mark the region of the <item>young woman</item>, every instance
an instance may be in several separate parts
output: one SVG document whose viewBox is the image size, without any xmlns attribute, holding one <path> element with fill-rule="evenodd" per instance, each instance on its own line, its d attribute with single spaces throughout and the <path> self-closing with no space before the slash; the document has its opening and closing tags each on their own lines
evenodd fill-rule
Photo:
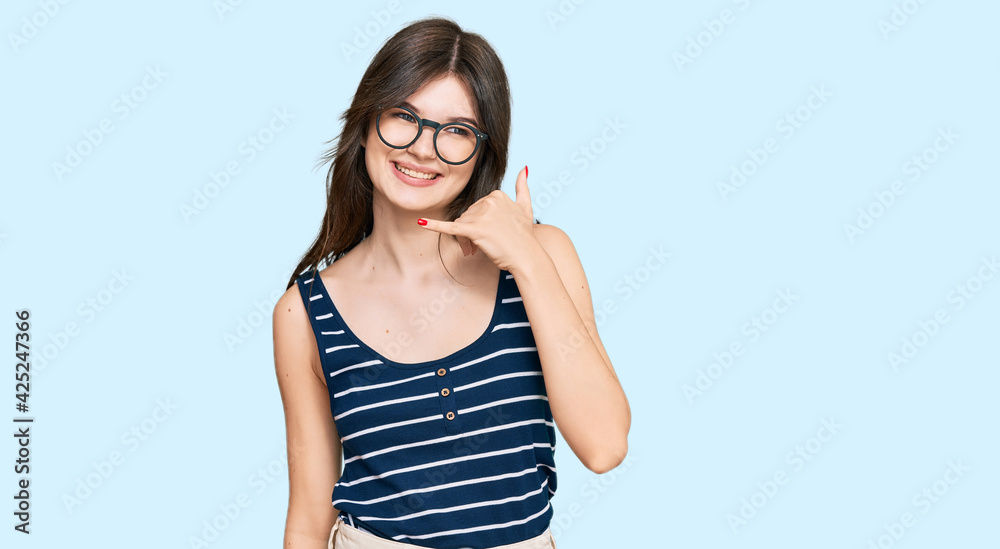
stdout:
<svg viewBox="0 0 1000 549">
<path fill-rule="evenodd" d="M 585 467 L 600 474 L 617 466 L 626 454 L 631 415 L 628 402 L 599 337 L 585 274 L 570 239 L 556 227 L 532 222 L 527 166 L 518 173 L 513 202 L 500 188 L 507 162 L 511 102 L 506 75 L 498 55 L 480 35 L 465 32 L 451 20 L 436 18 L 414 22 L 389 39 L 370 63 L 345 114 L 340 139 L 322 158 L 329 162 L 327 208 L 318 237 L 297 267 L 273 317 L 276 372 L 285 412 L 290 490 L 285 536 L 286 548 L 410 547 L 555 548 L 549 529 L 556 486 L 555 427 Z"/>
</svg>

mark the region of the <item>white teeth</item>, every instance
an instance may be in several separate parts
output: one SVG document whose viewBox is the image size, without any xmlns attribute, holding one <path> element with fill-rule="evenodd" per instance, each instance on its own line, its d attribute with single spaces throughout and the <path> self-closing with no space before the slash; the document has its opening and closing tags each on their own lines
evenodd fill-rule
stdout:
<svg viewBox="0 0 1000 549">
<path fill-rule="evenodd" d="M 427 180 L 434 179 L 437 175 L 414 171 L 394 163 L 395 168 L 399 171 L 412 177 Z"/>
</svg>

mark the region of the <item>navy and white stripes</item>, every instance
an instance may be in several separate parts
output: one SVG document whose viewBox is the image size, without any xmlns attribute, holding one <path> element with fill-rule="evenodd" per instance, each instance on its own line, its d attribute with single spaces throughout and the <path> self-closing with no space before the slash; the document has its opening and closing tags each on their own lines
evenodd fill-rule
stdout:
<svg viewBox="0 0 1000 549">
<path fill-rule="evenodd" d="M 399 363 L 386 359 L 359 339 L 344 322 L 315 271 L 298 277 L 296 282 L 304 301 L 317 342 L 330 396 L 331 410 L 344 450 L 344 470 L 332 493 L 332 503 L 350 523 L 381 537 L 416 545 L 446 548 L 507 545 L 537 536 L 547 528 L 554 513 L 549 501 L 557 489 L 554 453 L 556 437 L 535 342 L 517 286 L 510 273 L 502 269 L 490 325 L 474 343 L 446 357 L 416 364 Z"/>
</svg>

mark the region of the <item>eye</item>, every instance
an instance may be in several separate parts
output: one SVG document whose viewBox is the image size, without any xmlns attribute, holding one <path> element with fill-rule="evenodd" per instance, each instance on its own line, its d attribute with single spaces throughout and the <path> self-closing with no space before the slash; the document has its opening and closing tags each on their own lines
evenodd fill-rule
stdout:
<svg viewBox="0 0 1000 549">
<path fill-rule="evenodd" d="M 398 111 L 393 113 L 392 112 L 392 116 L 400 119 L 407 122 L 416 123 L 415 118 L 409 113 L 405 111 Z"/>
<path fill-rule="evenodd" d="M 459 137 L 473 137 L 473 133 L 467 128 L 463 126 L 455 125 L 447 126 L 446 131 L 455 135 Z"/>
</svg>

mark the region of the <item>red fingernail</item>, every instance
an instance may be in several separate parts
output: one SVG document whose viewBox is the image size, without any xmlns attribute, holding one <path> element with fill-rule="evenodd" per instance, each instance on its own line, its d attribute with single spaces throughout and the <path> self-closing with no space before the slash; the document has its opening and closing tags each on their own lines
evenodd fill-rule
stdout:
<svg viewBox="0 0 1000 549">
<path fill-rule="evenodd" d="M 525 174 L 527 178 L 528 175 L 528 168 L 529 167 L 525 166 Z"/>
<path fill-rule="evenodd" d="M 424 226 L 428 223 L 427 222 L 426 220 L 422 218 L 418 218 L 417 223 L 422 226 Z"/>
</svg>

